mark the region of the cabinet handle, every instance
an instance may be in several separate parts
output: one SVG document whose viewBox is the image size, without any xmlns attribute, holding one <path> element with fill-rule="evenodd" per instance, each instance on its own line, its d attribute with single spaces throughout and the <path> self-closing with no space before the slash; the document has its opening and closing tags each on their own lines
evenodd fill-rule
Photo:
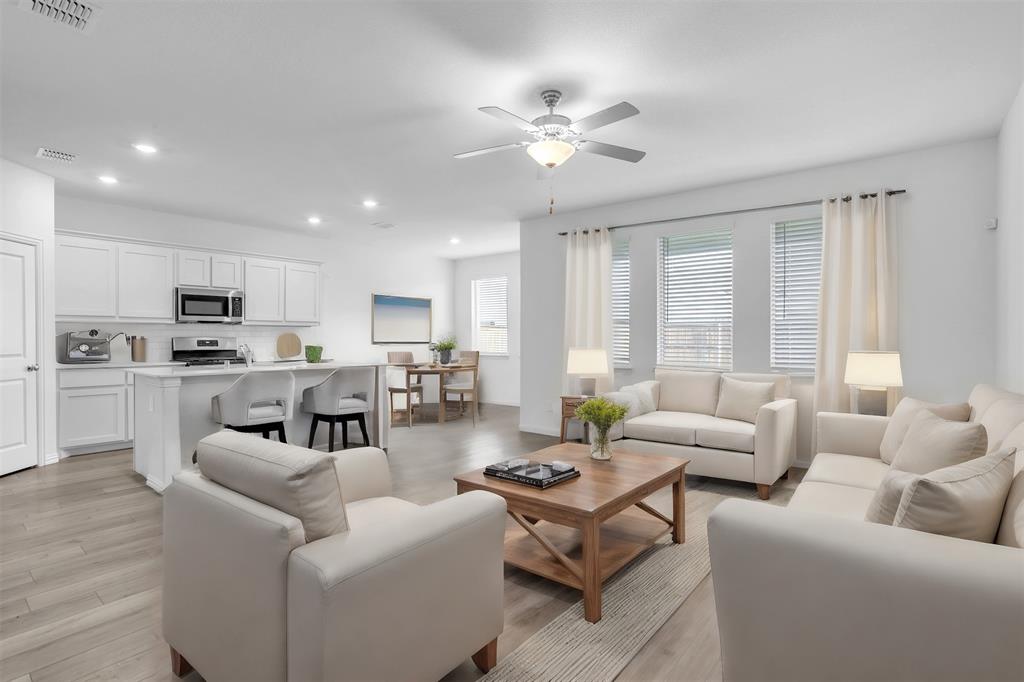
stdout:
<svg viewBox="0 0 1024 682">
<path fill-rule="evenodd" d="M 31 372 L 33 371 L 37 371 L 39 370 L 39 366 L 38 364 L 34 364 L 33 365 L 29 365 L 26 369 Z"/>
</svg>

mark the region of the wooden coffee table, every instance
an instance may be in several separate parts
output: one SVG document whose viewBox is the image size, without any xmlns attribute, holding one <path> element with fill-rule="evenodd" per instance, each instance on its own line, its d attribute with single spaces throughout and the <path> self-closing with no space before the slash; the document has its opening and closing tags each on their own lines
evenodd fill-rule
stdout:
<svg viewBox="0 0 1024 682">
<path fill-rule="evenodd" d="M 581 476 L 544 490 L 484 476 L 481 469 L 456 476 L 457 493 L 483 489 L 506 499 L 509 514 L 520 526 L 506 532 L 505 560 L 508 564 L 583 591 L 585 619 L 594 623 L 601 619 L 601 587 L 604 582 L 670 530 L 675 544 L 684 542 L 684 485 L 687 460 L 662 456 L 632 453 L 616 449 L 610 462 L 590 459 L 588 446 L 566 442 L 523 456 L 541 462 L 560 460 L 572 463 L 581 471 Z M 643 502 L 644 498 L 670 484 L 673 491 L 673 518 L 669 518 Z"/>
</svg>

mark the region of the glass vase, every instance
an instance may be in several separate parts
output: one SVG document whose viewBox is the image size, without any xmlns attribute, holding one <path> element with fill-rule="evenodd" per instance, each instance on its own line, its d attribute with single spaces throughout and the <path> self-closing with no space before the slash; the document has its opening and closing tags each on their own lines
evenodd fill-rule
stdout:
<svg viewBox="0 0 1024 682">
<path fill-rule="evenodd" d="M 598 432 L 595 428 L 596 433 L 590 444 L 590 455 L 592 459 L 606 461 L 612 459 L 612 443 L 609 437 L 607 430 Z"/>
</svg>

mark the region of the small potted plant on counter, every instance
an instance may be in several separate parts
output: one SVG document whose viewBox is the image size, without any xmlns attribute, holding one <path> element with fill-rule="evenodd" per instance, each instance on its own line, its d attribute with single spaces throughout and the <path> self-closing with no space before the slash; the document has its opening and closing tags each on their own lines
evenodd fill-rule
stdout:
<svg viewBox="0 0 1024 682">
<path fill-rule="evenodd" d="M 590 444 L 590 453 L 592 458 L 596 460 L 610 460 L 612 456 L 609 431 L 613 425 L 624 418 L 627 413 L 627 409 L 602 397 L 598 397 L 590 399 L 578 406 L 575 413 L 577 418 L 593 425 L 596 433 Z"/>
<path fill-rule="evenodd" d="M 456 340 L 453 335 L 449 335 L 442 338 L 435 343 L 435 349 L 440 353 L 440 361 L 442 365 L 450 364 L 452 351 L 456 348 Z"/>
</svg>

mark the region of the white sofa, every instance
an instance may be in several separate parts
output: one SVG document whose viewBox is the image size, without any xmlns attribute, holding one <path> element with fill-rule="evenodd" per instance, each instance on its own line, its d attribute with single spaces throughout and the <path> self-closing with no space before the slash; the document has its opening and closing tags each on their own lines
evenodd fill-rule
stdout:
<svg viewBox="0 0 1024 682">
<path fill-rule="evenodd" d="M 385 452 L 371 446 L 328 455 L 225 430 L 202 440 L 197 448 L 200 472 L 180 472 L 164 493 L 163 634 L 171 648 L 172 670 L 179 675 L 193 667 L 209 682 L 245 680 L 438 680 L 470 656 L 485 671 L 495 663 L 496 639 L 503 629 L 503 549 L 506 507 L 503 498 L 477 490 L 422 507 L 391 496 L 391 480 Z"/>
<path fill-rule="evenodd" d="M 654 387 L 655 411 L 627 418 L 612 437 L 621 437 L 622 448 L 635 452 L 666 455 L 690 459 L 686 473 L 755 483 L 762 499 L 768 499 L 771 485 L 787 473 L 795 459 L 797 404 L 790 396 L 790 376 L 781 374 L 699 372 L 657 368 Z M 718 405 L 720 385 L 722 376 L 738 380 L 774 384 L 774 400 L 758 409 L 755 423 L 714 416 Z M 614 401 L 618 392 L 607 394 Z"/>
<path fill-rule="evenodd" d="M 981 384 L 970 394 L 971 419 L 987 427 L 989 453 L 1006 446 L 1018 447 L 1014 480 L 1003 513 L 995 545 L 865 522 L 865 512 L 888 467 L 880 458 L 879 448 L 888 421 L 886 417 L 825 413 L 817 415 L 818 453 L 787 509 L 734 499 L 721 503 L 709 517 L 708 526 L 724 680 L 1024 680 L 1024 396 Z"/>
</svg>

